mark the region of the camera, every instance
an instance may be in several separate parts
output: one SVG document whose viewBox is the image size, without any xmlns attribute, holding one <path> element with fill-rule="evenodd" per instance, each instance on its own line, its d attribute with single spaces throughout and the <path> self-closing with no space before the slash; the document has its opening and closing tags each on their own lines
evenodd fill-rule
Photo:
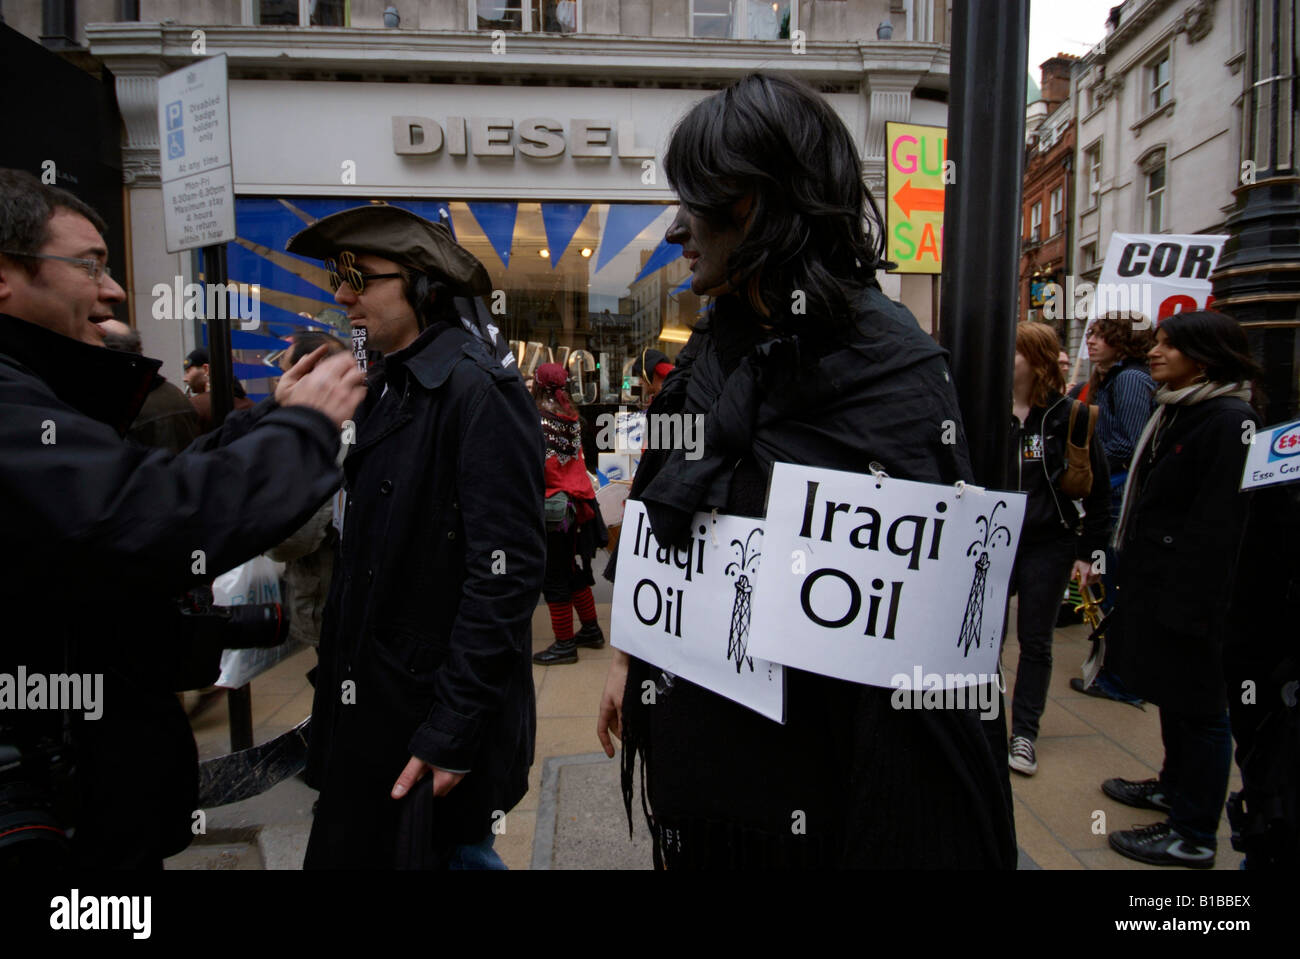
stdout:
<svg viewBox="0 0 1300 959">
<path fill-rule="evenodd" d="M 19 732 L 16 728 L 0 724 L 0 871 L 65 868 L 71 862 L 71 845 L 61 823 L 74 821 L 71 751 L 67 744 L 66 733 L 45 735 Z"/>
<path fill-rule="evenodd" d="M 180 619 L 180 635 L 187 654 L 173 683 L 175 691 L 199 689 L 212 685 L 219 676 L 222 651 L 228 649 L 267 648 L 278 646 L 288 638 L 290 621 L 288 611 L 279 603 L 250 604 L 233 606 L 214 605 L 211 587 L 202 586 L 190 590 L 181 597 L 176 606 Z"/>
<path fill-rule="evenodd" d="M 184 594 L 178 605 L 183 619 L 185 636 L 208 647 L 215 646 L 220 649 L 268 648 L 280 645 L 288 637 L 289 619 L 287 610 L 279 603 L 252 604 L 232 606 L 214 605 L 212 589 L 206 586 L 193 589 Z"/>
</svg>

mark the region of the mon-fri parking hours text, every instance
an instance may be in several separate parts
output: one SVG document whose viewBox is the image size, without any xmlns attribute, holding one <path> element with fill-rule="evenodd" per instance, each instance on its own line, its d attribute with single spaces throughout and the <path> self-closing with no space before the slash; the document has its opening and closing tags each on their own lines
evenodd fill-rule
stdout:
<svg viewBox="0 0 1300 959">
<path fill-rule="evenodd" d="M 159 130 L 166 247 L 169 253 L 222 243 L 236 239 L 230 132 L 227 63 L 225 55 L 216 56 L 159 78 Z"/>
</svg>

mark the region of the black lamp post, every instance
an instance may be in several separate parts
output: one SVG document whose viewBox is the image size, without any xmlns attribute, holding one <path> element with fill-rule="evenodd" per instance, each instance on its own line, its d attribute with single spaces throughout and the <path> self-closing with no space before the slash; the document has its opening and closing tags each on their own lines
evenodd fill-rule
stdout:
<svg viewBox="0 0 1300 959">
<path fill-rule="evenodd" d="M 1300 339 L 1296 338 L 1300 323 L 1300 167 L 1296 154 L 1297 101 L 1296 0 L 1249 0 L 1246 63 L 1243 100 L 1243 161 L 1235 208 L 1226 222 L 1230 233 L 1212 280 L 1216 308 L 1234 317 L 1246 328 L 1256 360 L 1265 367 L 1266 424 L 1275 424 L 1295 417 L 1300 399 Z"/>
</svg>

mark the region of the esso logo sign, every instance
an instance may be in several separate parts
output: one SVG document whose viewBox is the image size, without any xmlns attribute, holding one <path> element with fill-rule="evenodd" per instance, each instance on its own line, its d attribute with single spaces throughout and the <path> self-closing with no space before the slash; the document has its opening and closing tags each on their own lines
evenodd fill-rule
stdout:
<svg viewBox="0 0 1300 959">
<path fill-rule="evenodd" d="M 1300 455 L 1300 423 L 1280 433 L 1275 437 L 1270 450 L 1275 456 L 1282 457 Z"/>
</svg>

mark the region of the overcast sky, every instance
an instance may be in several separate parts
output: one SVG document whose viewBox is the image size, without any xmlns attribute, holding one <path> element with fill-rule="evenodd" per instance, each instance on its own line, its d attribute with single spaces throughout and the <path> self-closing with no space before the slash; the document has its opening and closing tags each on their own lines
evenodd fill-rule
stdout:
<svg viewBox="0 0 1300 959">
<path fill-rule="evenodd" d="M 1119 0 L 1031 0 L 1030 11 L 1031 18 L 1028 51 L 1028 71 L 1036 83 L 1041 81 L 1040 63 L 1060 52 L 1082 56 L 1105 34 L 1105 22 L 1111 7 L 1118 5 Z"/>
</svg>

